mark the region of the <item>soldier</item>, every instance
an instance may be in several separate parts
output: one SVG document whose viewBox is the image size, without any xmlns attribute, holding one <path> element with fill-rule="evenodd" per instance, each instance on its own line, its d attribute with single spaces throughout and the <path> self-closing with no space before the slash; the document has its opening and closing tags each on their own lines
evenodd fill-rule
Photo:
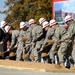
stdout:
<svg viewBox="0 0 75 75">
<path fill-rule="evenodd" d="M 70 45 L 69 49 L 70 47 L 71 49 L 69 52 L 70 55 L 68 56 L 71 56 L 71 50 L 72 52 L 72 57 L 74 61 L 74 68 L 75 66 L 75 43 L 73 49 L 73 51 L 71 46 L 72 42 L 75 42 L 75 21 L 73 21 L 71 16 L 69 15 L 68 14 L 65 18 L 65 21 L 68 26 L 68 28 L 67 32 L 69 35 L 70 36 L 66 36 L 66 39 L 70 41 L 69 43 Z"/>
<path fill-rule="evenodd" d="M 41 26 L 35 24 L 35 20 L 34 19 L 30 19 L 29 22 L 29 23 L 32 28 L 32 49 L 33 47 L 32 51 L 32 55 L 33 53 L 35 57 L 36 55 L 35 60 L 36 61 L 40 60 L 39 59 L 38 54 L 38 52 L 41 46 L 43 38 L 42 39 L 43 31 L 43 30 Z"/>
<path fill-rule="evenodd" d="M 17 41 L 19 34 L 19 30 L 11 30 L 13 29 L 9 26 L 6 26 L 5 29 L 6 33 L 10 34 L 11 36 L 11 43 L 8 48 L 7 51 L 9 51 L 9 58 L 12 53 L 14 54 L 10 57 L 13 57 L 8 59 L 12 60 L 14 59 L 15 61 L 16 57 L 15 56 L 16 51 L 17 47 L 16 49 L 17 45 Z M 14 57 L 15 57 L 15 58 L 14 58 Z"/>
<path fill-rule="evenodd" d="M 49 27 L 49 24 L 46 20 L 43 24 L 43 29 L 44 27 L 45 31 L 47 31 L 46 37 L 42 46 L 42 48 L 44 48 L 47 42 L 47 40 L 51 40 L 50 39 L 52 40 L 52 36 L 54 35 L 54 30 L 53 29 Z"/>
<path fill-rule="evenodd" d="M 0 32 L 0 52 L 3 53 L 4 52 L 6 48 L 5 49 L 6 45 L 3 45 L 6 43 L 3 43 L 3 38 L 4 40 L 5 33 L 4 29 L 7 24 L 5 21 L 1 21 L 1 25 Z M 4 54 L 2 57 L 4 58 Z"/>
<path fill-rule="evenodd" d="M 11 49 L 17 44 L 17 40 L 19 35 L 19 30 L 11 30 L 13 29 L 9 26 L 6 26 L 5 29 L 6 33 L 8 33 L 12 35 L 11 39 L 12 37 L 11 43 L 9 48 Z"/>
<path fill-rule="evenodd" d="M 18 43 L 16 55 L 16 60 L 23 61 L 22 56 L 22 52 L 23 54 L 24 49 L 22 49 L 25 45 L 25 43 L 23 39 L 24 35 L 25 37 L 26 32 L 25 31 L 27 30 L 26 23 L 24 22 L 20 22 L 20 30 L 18 39 Z"/>
<path fill-rule="evenodd" d="M 68 58 L 71 54 L 70 48 L 71 49 L 69 46 L 71 46 L 70 42 L 71 44 L 71 37 L 70 39 L 71 35 L 70 32 L 71 34 L 72 30 L 68 28 L 72 25 L 70 25 L 71 23 L 72 22 L 68 20 L 71 20 L 71 17 L 70 16 L 66 16 L 65 19 L 65 21 L 68 25 L 68 27 L 64 35 L 63 33 L 63 36 L 61 37 L 62 38 L 57 41 L 60 45 L 59 49 L 58 50 L 59 63 L 62 67 L 63 66 L 65 62 L 64 57 L 68 62 Z M 67 65 L 67 62 L 65 66 L 67 68 L 70 68 L 69 61 Z M 69 22 L 68 23 L 68 21 L 69 21 Z M 56 37 L 56 36 L 55 35 L 55 37 Z"/>
<path fill-rule="evenodd" d="M 58 26 L 56 21 L 53 19 L 49 21 L 51 22 L 50 23 L 51 29 L 52 27 L 55 31 L 53 38 L 54 42 L 54 43 L 51 49 L 50 53 L 50 57 L 52 60 L 53 63 L 55 60 L 54 56 L 57 55 L 58 45 L 59 47 L 59 41 L 61 38 L 66 32 L 67 31 L 63 28 Z M 61 56 L 60 54 L 59 57 Z M 57 64 L 58 64 L 58 63 L 57 62 Z"/>
<path fill-rule="evenodd" d="M 30 54 L 32 49 L 31 48 L 32 36 L 32 28 L 30 27 L 28 27 L 26 31 L 26 33 L 23 39 L 25 42 L 25 51 L 23 55 L 22 55 L 24 60 L 29 61 L 31 61 L 29 57 L 30 57 Z M 26 39 L 27 37 L 27 41 Z"/>
<path fill-rule="evenodd" d="M 45 39 L 40 50 L 42 51 L 43 49 L 43 53 L 44 52 L 48 53 L 49 52 L 52 45 L 52 43 L 49 44 L 49 48 L 48 46 L 45 48 L 46 45 L 48 45 L 48 41 L 47 43 L 48 40 L 52 40 L 52 38 L 54 34 L 54 30 L 51 28 L 50 27 L 48 22 L 46 21 L 44 22 L 43 23 L 43 28 L 46 32 L 47 31 Z"/>
<path fill-rule="evenodd" d="M 61 43 L 60 47 L 58 51 L 59 61 L 61 66 L 63 66 L 63 65 L 65 61 L 64 60 L 64 56 L 68 62 L 70 60 L 72 59 L 71 55 L 72 47 L 72 42 L 73 38 L 72 38 L 74 26 L 73 23 L 71 16 L 67 15 L 65 18 L 65 21 L 68 26 L 67 31 L 65 34 L 66 35 L 63 35 L 60 41 Z M 68 68 L 70 68 L 69 62 L 67 63 L 66 63 L 65 67 Z M 71 24 L 72 24 L 72 25 L 71 26 Z M 69 59 L 69 60 L 68 61 L 68 59 Z"/>
</svg>

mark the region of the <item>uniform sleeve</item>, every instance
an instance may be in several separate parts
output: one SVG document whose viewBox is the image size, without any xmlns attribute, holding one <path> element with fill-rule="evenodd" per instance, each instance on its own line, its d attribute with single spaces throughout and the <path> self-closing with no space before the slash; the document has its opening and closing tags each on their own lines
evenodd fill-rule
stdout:
<svg viewBox="0 0 75 75">
<path fill-rule="evenodd" d="M 57 42 L 58 42 L 58 41 L 60 37 L 60 32 L 59 28 L 56 28 L 53 38 L 54 41 Z"/>
<path fill-rule="evenodd" d="M 37 38 L 37 39 L 43 35 L 43 31 L 42 27 L 39 27 L 37 31 L 36 30 Z"/>
<path fill-rule="evenodd" d="M 24 43 L 31 43 L 32 39 L 32 36 L 30 28 L 26 31 L 26 36 L 25 36 L 28 40 Z"/>
<path fill-rule="evenodd" d="M 70 40 L 70 36 L 69 32 L 68 32 L 64 34 L 61 39 L 61 42 L 68 42 Z"/>
<path fill-rule="evenodd" d="M 43 30 L 41 26 L 35 26 L 37 27 L 33 28 L 32 33 L 32 41 L 34 44 L 34 46 L 36 42 L 41 40 L 43 34 Z"/>
<path fill-rule="evenodd" d="M 63 28 L 59 27 L 57 29 L 56 27 L 55 33 L 53 37 L 54 42 L 53 46 L 55 49 L 58 44 L 58 41 L 61 40 L 62 36 L 65 34 L 65 30 Z"/>
<path fill-rule="evenodd" d="M 32 32 L 32 38 L 33 38 L 32 40 L 33 42 L 36 38 L 36 34 L 33 30 Z"/>
<path fill-rule="evenodd" d="M 54 34 L 54 30 L 50 29 L 49 28 L 46 34 L 46 37 L 43 43 L 42 47 L 46 47 L 45 46 L 47 42 L 47 40 L 52 39 L 52 38 Z"/>
<path fill-rule="evenodd" d="M 70 41 L 74 33 L 74 28 L 72 24 L 70 27 L 69 25 L 68 31 L 62 36 L 61 41 L 69 42 L 69 39 Z"/>
<path fill-rule="evenodd" d="M 15 44 L 16 39 L 15 34 L 16 33 L 12 32 L 12 38 L 10 48 L 12 48 Z"/>
<path fill-rule="evenodd" d="M 44 48 L 47 42 L 48 38 L 48 31 L 45 38 L 45 39 L 42 46 Z"/>
<path fill-rule="evenodd" d="M 42 27 L 39 26 L 35 28 L 32 32 L 33 41 L 35 41 L 35 42 L 40 40 L 42 35 L 43 35 L 43 31 Z"/>
</svg>

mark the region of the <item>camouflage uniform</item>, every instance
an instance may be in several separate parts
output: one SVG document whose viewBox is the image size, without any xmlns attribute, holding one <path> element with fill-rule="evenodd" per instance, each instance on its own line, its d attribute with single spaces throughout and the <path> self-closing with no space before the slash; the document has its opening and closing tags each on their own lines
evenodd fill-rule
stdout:
<svg viewBox="0 0 75 75">
<path fill-rule="evenodd" d="M 48 31 L 47 31 L 45 39 L 43 43 L 42 47 L 44 50 L 43 49 L 42 53 L 45 52 L 48 54 L 49 53 L 52 46 L 52 44 L 48 44 L 47 42 L 48 40 L 52 40 L 52 38 L 54 34 L 54 29 L 53 29 L 49 27 Z M 44 58 L 43 59 L 48 62 L 50 58 L 48 55 L 46 59 L 46 57 Z"/>
<path fill-rule="evenodd" d="M 72 40 L 74 43 L 73 49 L 72 52 L 72 56 L 75 63 L 75 21 L 73 21 L 70 26 L 69 30 L 68 31 L 70 34 L 69 38 L 74 40 Z M 75 66 L 74 65 L 74 67 L 75 67 Z"/>
<path fill-rule="evenodd" d="M 50 52 L 50 57 L 52 60 L 53 62 L 54 60 L 54 56 L 57 52 L 57 50 L 60 51 L 58 50 L 60 43 L 59 45 L 58 41 L 61 40 L 62 36 L 66 33 L 66 29 L 62 28 L 63 27 L 56 26 L 55 32 L 53 37 L 54 43 Z M 60 54 L 59 57 L 61 56 Z M 60 46 L 60 48 L 61 48 L 61 47 Z M 52 50 L 53 49 L 55 50 Z M 62 51 L 63 51 L 63 50 L 62 49 Z"/>
<path fill-rule="evenodd" d="M 70 57 L 71 55 L 72 46 L 71 48 L 72 45 L 70 41 L 71 39 L 72 41 L 73 29 L 74 29 L 73 25 L 69 24 L 71 25 L 68 26 L 67 33 L 65 33 L 61 39 L 61 43 L 60 47 L 58 51 L 59 61 L 60 63 L 65 61 L 63 61 L 64 56 L 66 56 L 66 58 Z M 72 22 L 71 21 L 71 23 L 72 23 Z"/>
<path fill-rule="evenodd" d="M 58 50 L 59 63 L 64 63 L 64 56 L 66 56 L 67 51 L 69 44 L 67 41 L 69 40 L 65 41 L 67 40 L 62 40 L 62 41 Z M 68 34 L 67 33 L 63 35 L 61 39 L 64 39 L 66 35 L 67 37 Z"/>
<path fill-rule="evenodd" d="M 15 54 L 17 49 L 17 45 L 19 33 L 19 30 L 12 30 L 11 42 L 10 47 L 11 50 L 9 52 L 9 59 L 12 60 L 16 60 L 16 55 Z"/>
<path fill-rule="evenodd" d="M 72 56 L 75 64 L 75 35 L 74 38 L 74 44 L 72 52 Z"/>
<path fill-rule="evenodd" d="M 10 48 L 13 48 L 14 46 L 17 42 L 19 34 L 19 30 L 12 30 L 12 35 L 11 39 L 12 37 Z"/>
<path fill-rule="evenodd" d="M 26 32 L 26 35 L 25 35 L 28 40 L 25 42 L 25 45 L 26 47 L 31 45 L 32 39 L 32 29 L 33 28 L 29 27 Z"/>
<path fill-rule="evenodd" d="M 23 51 L 23 50 L 20 49 L 22 48 L 26 45 L 25 44 L 23 40 L 24 35 L 25 37 L 26 32 L 24 30 L 20 30 L 19 36 L 18 39 L 18 45 L 16 55 L 17 53 L 17 58 L 15 59 L 20 60 L 22 60 L 21 56 Z"/>
<path fill-rule="evenodd" d="M 33 28 L 29 27 L 26 32 L 25 38 L 26 37 L 28 39 L 25 43 L 26 48 L 25 49 L 25 54 L 29 54 L 28 55 L 27 59 L 24 60 L 30 61 L 28 59 L 31 53 L 31 49 L 32 51 L 31 47 L 32 43 L 31 44 L 32 40 L 32 29 Z"/>
<path fill-rule="evenodd" d="M 50 40 L 51 38 L 51 41 L 54 34 L 54 30 L 51 28 L 49 28 L 46 34 L 46 37 L 42 46 L 42 47 L 46 47 L 45 46 L 47 42 L 47 40 Z"/>
<path fill-rule="evenodd" d="M 35 46 L 32 51 L 32 55 L 33 53 L 36 57 L 35 56 L 35 61 L 38 61 L 38 52 L 42 44 L 43 40 L 42 35 L 43 35 L 43 31 L 42 27 L 38 25 L 34 25 L 33 29 L 32 30 L 32 45 Z"/>
</svg>

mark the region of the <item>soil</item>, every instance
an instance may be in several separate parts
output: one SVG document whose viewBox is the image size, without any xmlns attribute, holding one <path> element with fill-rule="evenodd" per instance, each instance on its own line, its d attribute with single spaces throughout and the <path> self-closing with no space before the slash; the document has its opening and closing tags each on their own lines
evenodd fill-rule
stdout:
<svg viewBox="0 0 75 75">
<path fill-rule="evenodd" d="M 53 71 L 56 72 L 54 71 L 63 72 L 75 72 L 75 68 L 71 67 L 72 68 L 68 69 L 63 66 L 53 64 L 45 63 L 31 62 L 22 61 L 18 61 L 4 60 L 0 60 L 0 67 L 3 67 L 11 69 L 25 70 L 32 70 L 43 71 L 46 72 L 44 71 L 50 72 L 48 71 Z"/>
</svg>

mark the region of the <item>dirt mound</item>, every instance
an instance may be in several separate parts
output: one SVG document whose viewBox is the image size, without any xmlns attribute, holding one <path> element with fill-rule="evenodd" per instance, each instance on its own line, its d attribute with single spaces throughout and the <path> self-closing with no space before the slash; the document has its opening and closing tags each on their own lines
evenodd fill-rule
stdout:
<svg viewBox="0 0 75 75">
<path fill-rule="evenodd" d="M 47 71 L 52 71 L 65 72 L 75 72 L 75 69 L 73 68 L 68 69 L 64 67 L 62 67 L 58 65 L 53 64 L 43 63 L 31 62 L 27 62 L 23 61 L 25 62 L 21 61 L 17 61 L 5 60 L 0 60 L 0 67 L 3 67 L 12 69 L 25 70 L 31 70 L 44 71 L 44 72 Z"/>
</svg>

